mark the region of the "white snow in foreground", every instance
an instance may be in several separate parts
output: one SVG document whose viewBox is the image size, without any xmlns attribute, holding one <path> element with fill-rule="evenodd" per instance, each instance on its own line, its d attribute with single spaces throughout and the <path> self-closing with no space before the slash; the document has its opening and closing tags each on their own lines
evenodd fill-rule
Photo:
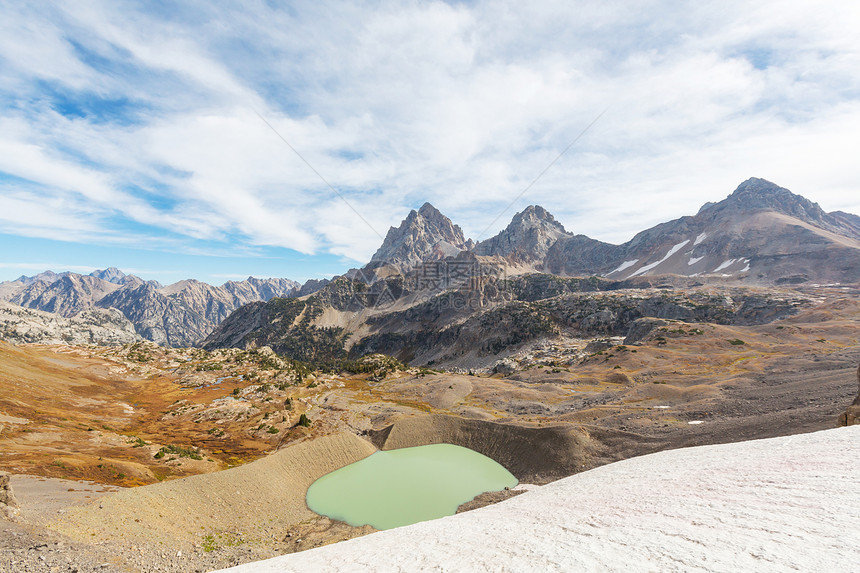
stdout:
<svg viewBox="0 0 860 573">
<path fill-rule="evenodd" d="M 625 270 L 638 262 L 639 258 L 628 261 L 625 261 L 617 268 L 609 273 L 607 274 L 613 274 Z"/>
<path fill-rule="evenodd" d="M 665 261 L 682 248 L 689 243 L 689 239 L 673 246 L 662 259 L 654 263 L 649 264 L 644 266 L 631 275 L 631 277 L 639 275 L 653 269 Z"/>
<path fill-rule="evenodd" d="M 856 471 L 860 452 L 860 425 L 808 434 L 733 444 L 678 449 L 622 461 L 560 480 L 492 506 L 441 519 L 398 528 L 296 554 L 234 567 L 231 572 L 345 571 L 852 571 L 860 561 L 860 472 Z"/>
<path fill-rule="evenodd" d="M 693 244 L 695 246 L 699 245 L 707 236 L 707 232 L 703 232 L 697 236 Z"/>
</svg>

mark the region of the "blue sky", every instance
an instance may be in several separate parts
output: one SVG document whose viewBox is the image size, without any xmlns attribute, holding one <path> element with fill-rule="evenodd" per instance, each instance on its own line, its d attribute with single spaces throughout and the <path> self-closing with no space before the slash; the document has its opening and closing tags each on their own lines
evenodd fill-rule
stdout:
<svg viewBox="0 0 860 573">
<path fill-rule="evenodd" d="M 166 283 L 192 277 L 216 284 L 251 274 L 305 280 L 339 273 L 368 261 L 388 229 L 428 200 L 476 239 L 494 235 L 528 204 L 542 204 L 571 231 L 618 244 L 656 223 L 697 211 L 701 204 L 722 199 L 749 176 L 766 178 L 820 203 L 824 209 L 860 213 L 860 39 L 860 6 L 842 1 L 610 2 L 193 2 L 0 2 L 0 281 L 46 269 L 83 271 L 112 266 Z M 524 196 L 516 197 L 603 111 L 603 115 Z"/>
</svg>

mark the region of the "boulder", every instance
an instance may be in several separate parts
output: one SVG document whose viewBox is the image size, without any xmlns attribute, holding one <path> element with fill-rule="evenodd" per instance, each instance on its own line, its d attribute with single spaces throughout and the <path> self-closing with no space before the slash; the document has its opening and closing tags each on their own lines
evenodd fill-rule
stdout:
<svg viewBox="0 0 860 573">
<path fill-rule="evenodd" d="M 18 515 L 19 511 L 19 505 L 12 491 L 10 483 L 10 476 L 6 473 L 0 471 L 0 517 L 7 519 L 12 519 Z"/>
<path fill-rule="evenodd" d="M 493 366 L 493 372 L 505 375 L 511 374 L 517 371 L 518 369 L 516 362 L 514 360 L 507 358 L 500 360 Z"/>
<path fill-rule="evenodd" d="M 624 341 L 624 345 L 631 345 L 641 341 L 647 337 L 656 327 L 668 325 L 666 321 L 658 319 L 645 317 L 635 320 L 630 326 Z"/>
<path fill-rule="evenodd" d="M 584 352 L 588 354 L 592 354 L 612 348 L 614 345 L 611 341 L 604 339 L 598 339 L 590 342 L 584 347 Z"/>
</svg>

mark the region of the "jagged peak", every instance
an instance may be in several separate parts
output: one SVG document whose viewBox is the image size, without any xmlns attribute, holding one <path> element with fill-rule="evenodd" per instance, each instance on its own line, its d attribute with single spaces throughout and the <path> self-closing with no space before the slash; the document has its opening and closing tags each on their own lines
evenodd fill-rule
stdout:
<svg viewBox="0 0 860 573">
<path fill-rule="evenodd" d="M 562 224 L 558 222 L 552 214 L 540 205 L 530 205 L 522 211 L 514 216 L 510 225 L 517 226 L 527 223 L 538 223 L 543 222 L 555 227 L 564 232 L 566 232 Z"/>
<path fill-rule="evenodd" d="M 531 205 L 515 215 L 508 226 L 498 234 L 476 244 L 473 250 L 477 255 L 494 256 L 512 256 L 521 261 L 534 261 L 543 259 L 551 246 L 560 238 L 570 235 L 551 213 L 539 205 Z"/>
<path fill-rule="evenodd" d="M 447 254 L 467 248 L 462 229 L 427 201 L 418 211 L 412 210 L 398 227 L 391 227 L 382 244 L 371 259 L 371 263 L 385 262 L 396 266 L 405 271 L 421 261 L 438 258 L 443 254 Z"/>
<path fill-rule="evenodd" d="M 732 194 L 715 206 L 721 209 L 730 208 L 744 210 L 751 210 L 768 209 L 799 218 L 805 221 L 818 224 L 826 215 L 818 204 L 792 192 L 766 179 L 751 177 L 739 185 Z"/>
<path fill-rule="evenodd" d="M 119 269 L 113 266 L 104 269 L 92 271 L 89 276 L 117 284 L 121 284 L 121 281 L 128 275 Z"/>
<path fill-rule="evenodd" d="M 429 202 L 425 202 L 417 212 L 424 217 L 429 218 L 446 217 L 436 208 Z"/>
<path fill-rule="evenodd" d="M 789 191 L 766 179 L 754 177 L 750 177 L 738 185 L 732 195 L 737 195 L 745 193 L 749 193 L 771 191 Z"/>
</svg>

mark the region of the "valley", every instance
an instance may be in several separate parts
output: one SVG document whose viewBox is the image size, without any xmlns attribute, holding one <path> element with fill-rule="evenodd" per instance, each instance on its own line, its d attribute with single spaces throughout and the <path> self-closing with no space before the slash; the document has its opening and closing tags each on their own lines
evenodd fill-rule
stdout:
<svg viewBox="0 0 860 573">
<path fill-rule="evenodd" d="M 328 280 L 249 279 L 216 287 L 190 279 L 165 286 L 113 269 L 82 274 L 49 272 L 0 284 L 0 464 L 21 506 L 3 505 L 14 520 L 2 522 L 10 542 L 0 549 L 0 569 L 64 570 L 63 559 L 84 571 L 203 571 L 296 552 L 375 532 L 368 524 L 357 528 L 311 512 L 304 499 L 309 486 L 322 476 L 380 451 L 444 443 L 469 448 L 499 463 L 529 490 L 627 459 L 670 450 L 816 432 L 857 421 L 857 365 L 860 361 L 860 226 L 851 214 L 823 212 L 816 204 L 764 180 L 749 179 L 724 201 L 705 205 L 697 215 L 658 225 L 620 246 L 569 233 L 539 205 L 524 209 L 498 236 L 476 243 L 428 202 L 392 229 L 368 264 Z M 469 512 L 523 493 L 521 489 L 482 494 L 459 508 Z"/>
<path fill-rule="evenodd" d="M 372 451 L 448 442 L 471 448 L 500 462 L 524 484 L 542 484 L 623 459 L 666 449 L 794 434 L 831 428 L 857 393 L 855 370 L 860 358 L 860 303 L 856 287 L 837 286 L 793 291 L 809 302 L 796 314 L 761 325 L 725 325 L 667 320 L 634 342 L 626 344 L 623 337 L 548 337 L 509 353 L 500 372 L 458 373 L 406 366 L 382 355 L 370 355 L 330 371 L 310 370 L 267 349 L 169 349 L 142 341 L 117 347 L 37 345 L 2 346 L 0 376 L 0 470 L 18 474 L 96 482 L 125 487 L 126 500 L 94 521 L 86 507 L 42 517 L 49 528 L 84 543 L 91 535 L 131 556 L 128 547 L 151 548 L 168 542 L 186 555 L 171 566 L 188 572 L 201 563 L 225 565 L 303 549 L 366 533 L 370 530 L 334 524 L 303 509 L 304 489 L 288 487 L 278 495 L 301 507 L 272 514 L 273 521 L 261 531 L 262 499 L 254 495 L 245 501 L 259 507 L 251 515 L 223 515 L 237 500 L 220 501 L 221 519 L 195 517 L 204 529 L 171 528 L 191 506 L 224 489 L 225 484 L 182 490 L 182 503 L 136 497 L 134 485 L 182 483 L 174 477 L 227 475 L 221 469 L 248 466 L 274 452 L 289 452 L 299 446 L 316 449 L 321 440 L 360 435 Z M 339 455 L 364 457 L 351 441 Z M 242 543 L 206 544 L 213 534 Z M 326 472 L 309 466 L 306 484 Z M 161 509 L 153 516 L 139 507 L 154 503 Z M 279 480 L 268 470 L 255 479 Z M 117 529 L 115 523 L 141 523 Z M 130 560 L 115 565 L 134 568 Z"/>
</svg>

